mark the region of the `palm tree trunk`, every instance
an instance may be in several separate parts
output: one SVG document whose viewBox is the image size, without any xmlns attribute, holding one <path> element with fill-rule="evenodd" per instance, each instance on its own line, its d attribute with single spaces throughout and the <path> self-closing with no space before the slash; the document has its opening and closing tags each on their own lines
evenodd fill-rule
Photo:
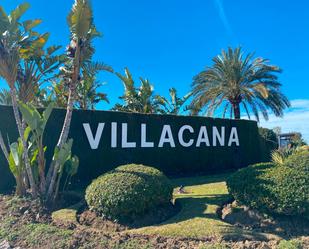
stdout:
<svg viewBox="0 0 309 249">
<path fill-rule="evenodd" d="M 62 129 L 57 145 L 58 148 L 61 148 L 67 141 L 71 123 L 73 108 L 75 92 L 78 79 L 80 70 L 80 50 L 79 41 L 77 41 L 75 56 L 74 67 L 72 77 L 72 79 L 69 90 L 69 96 L 67 105 L 66 114 L 63 125 Z M 55 185 L 61 182 L 56 178 L 60 177 L 58 172 L 60 166 L 58 162 L 53 160 L 49 169 L 47 177 L 47 188 L 48 186 L 47 195 L 47 201 L 53 201 L 57 198 L 55 190 L 59 188 Z"/>
<path fill-rule="evenodd" d="M 46 187 L 45 170 L 45 166 L 46 162 L 44 152 L 44 148 L 42 138 L 41 138 L 39 142 L 39 146 L 38 147 L 39 151 L 38 156 L 38 166 L 40 182 L 40 191 L 43 195 L 44 194 Z"/>
<path fill-rule="evenodd" d="M 20 175 L 19 173 L 16 177 L 16 189 L 15 193 L 16 195 L 21 197 L 25 195 L 26 194 L 26 190 L 22 177 L 21 173 Z"/>
<path fill-rule="evenodd" d="M 29 181 L 27 174 L 27 173 L 26 171 L 22 171 L 22 178 L 25 188 L 28 189 L 30 188 Z M 25 131 L 26 128 L 26 123 L 24 119 L 22 117 L 22 126 Z"/>
<path fill-rule="evenodd" d="M 9 154 L 6 146 L 3 139 L 2 133 L 0 131 L 0 145 L 1 149 L 3 152 L 7 161 L 9 161 Z"/>
<path fill-rule="evenodd" d="M 25 131 L 22 124 L 19 114 L 17 100 L 17 95 L 16 90 L 13 86 L 10 90 L 11 97 L 12 101 L 12 105 L 15 118 L 19 134 L 20 137 L 23 144 L 24 153 L 23 157 L 25 161 L 25 166 L 31 189 L 31 193 L 34 198 L 36 198 L 38 193 L 37 192 L 37 187 L 35 183 L 30 163 L 30 160 L 28 154 L 28 148 L 27 143 L 24 138 L 24 133 Z"/>
<path fill-rule="evenodd" d="M 236 102 L 237 103 L 233 103 L 234 118 L 236 119 L 240 119 L 240 103 Z"/>
<path fill-rule="evenodd" d="M 62 130 L 57 145 L 58 149 L 59 147 L 60 149 L 67 140 L 69 132 L 72 116 L 74 99 L 72 90 L 70 90 L 69 95 L 67 109 Z M 57 174 L 60 166 L 58 162 L 56 161 L 52 161 L 52 162 L 49 169 L 46 182 L 47 182 L 47 186 L 46 187 L 48 188 L 47 193 L 47 200 L 50 200 L 55 189 L 55 184 L 57 180 Z"/>
</svg>

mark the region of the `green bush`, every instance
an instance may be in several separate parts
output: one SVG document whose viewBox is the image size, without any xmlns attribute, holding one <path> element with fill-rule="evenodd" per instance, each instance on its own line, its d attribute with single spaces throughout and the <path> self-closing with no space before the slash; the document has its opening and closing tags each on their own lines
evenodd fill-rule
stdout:
<svg viewBox="0 0 309 249">
<path fill-rule="evenodd" d="M 279 245 L 278 245 L 277 249 L 301 249 L 303 248 L 302 243 L 301 241 L 295 239 L 293 240 L 289 240 L 291 241 L 284 240 L 280 241 Z"/>
<path fill-rule="evenodd" d="M 162 205 L 170 203 L 172 196 L 173 189 L 170 181 L 164 174 L 155 168 L 149 167 L 142 165 L 131 164 L 118 167 L 116 169 L 101 176 L 96 179 L 87 187 L 85 199 L 90 209 L 95 211 L 111 219 L 116 219 L 120 221 L 132 221 L 137 217 L 144 215 L 148 211 Z"/>
<path fill-rule="evenodd" d="M 228 178 L 227 183 L 229 191 L 239 203 L 264 212 L 289 215 L 308 215 L 309 211 L 309 152 L 300 152 L 288 157 L 282 165 L 276 165 L 273 163 L 262 163 L 253 165 L 238 171 Z"/>
<path fill-rule="evenodd" d="M 304 148 L 300 147 L 300 148 L 285 160 L 284 164 L 288 167 L 295 168 L 303 171 L 309 173 L 309 150 L 307 150 Z"/>
</svg>

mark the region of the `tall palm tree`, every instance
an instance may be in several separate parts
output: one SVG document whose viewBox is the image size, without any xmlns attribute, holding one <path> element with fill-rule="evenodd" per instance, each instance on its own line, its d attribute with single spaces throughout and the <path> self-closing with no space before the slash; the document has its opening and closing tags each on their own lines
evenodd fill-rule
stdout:
<svg viewBox="0 0 309 249">
<path fill-rule="evenodd" d="M 90 109 L 94 110 L 96 105 L 102 101 L 109 103 L 109 101 L 106 94 L 99 91 L 99 88 L 103 86 L 104 84 L 96 79 L 96 75 L 101 71 L 113 72 L 113 69 L 109 66 L 102 63 L 96 62 L 91 63 L 87 63 L 81 70 L 81 79 L 79 83 L 76 88 L 76 97 L 74 105 L 74 108 L 86 110 Z M 62 79 L 57 82 L 54 82 L 52 88 L 52 98 L 56 103 L 58 107 L 66 107 L 68 98 L 68 86 L 65 80 Z"/>
<path fill-rule="evenodd" d="M 104 102 L 109 103 L 109 100 L 106 93 L 101 92 L 100 93 L 98 89 L 104 85 L 100 82 L 91 77 L 85 77 L 83 81 L 81 83 L 78 88 L 78 94 L 76 106 L 78 109 L 87 110 L 94 110 L 97 104 L 101 102 L 102 101 L 106 101 Z"/>
<path fill-rule="evenodd" d="M 38 193 L 31 168 L 29 159 L 27 142 L 24 137 L 25 131 L 18 109 L 18 97 L 16 84 L 20 62 L 23 55 L 41 48 L 42 42 L 45 42 L 45 38 L 46 34 L 42 35 L 32 30 L 32 29 L 42 22 L 39 20 L 29 20 L 22 22 L 20 20 L 23 15 L 28 9 L 31 6 L 27 3 L 25 3 L 20 5 L 8 15 L 0 5 L 0 76 L 4 78 L 9 87 L 13 110 L 19 134 L 23 147 L 23 157 L 27 174 L 27 180 L 30 184 L 32 196 L 36 197 Z M 25 185 L 21 190 L 20 194 L 24 194 L 25 190 Z"/>
<path fill-rule="evenodd" d="M 124 101 L 124 105 L 116 104 L 113 108 L 113 110 L 120 111 L 130 112 L 145 113 L 156 113 L 158 108 L 157 104 L 154 97 L 154 89 L 149 80 L 148 79 L 144 79 L 140 77 L 140 82 L 141 84 L 139 88 L 136 87 L 133 77 L 128 68 L 125 68 L 125 75 L 118 73 L 115 74 L 121 79 L 124 87 L 124 94 L 119 98 Z"/>
<path fill-rule="evenodd" d="M 169 91 L 169 95 L 170 99 L 168 99 L 162 96 L 158 95 L 155 96 L 155 98 L 158 104 L 161 108 L 157 111 L 160 113 L 165 114 L 173 114 L 178 115 L 182 113 L 183 111 L 187 111 L 189 109 L 186 107 L 184 107 L 185 102 L 191 97 L 191 93 L 189 93 L 182 97 L 182 98 L 177 95 L 177 90 L 174 88 L 170 88 Z"/>
<path fill-rule="evenodd" d="M 212 66 L 207 68 L 196 76 L 192 84 L 192 90 L 193 98 L 191 106 L 195 113 L 205 109 L 207 115 L 212 116 L 219 107 L 222 107 L 223 117 L 225 117 L 227 112 L 230 111 L 230 118 L 241 119 L 241 106 L 250 119 L 251 111 L 259 122 L 259 111 L 267 121 L 268 119 L 268 111 L 270 110 L 277 116 L 282 116 L 285 108 L 290 106 L 288 99 L 280 90 L 281 84 L 279 83 L 277 73 L 281 72 L 280 68 L 276 66 L 268 64 L 269 60 L 261 58 L 253 58 L 254 54 L 252 53 L 245 55 L 240 47 L 234 49 L 230 48 L 226 51 L 222 51 L 221 55 L 214 57 Z"/>
<path fill-rule="evenodd" d="M 106 93 L 99 92 L 99 88 L 105 84 L 98 81 L 96 77 L 99 72 L 102 71 L 113 73 L 113 69 L 109 66 L 103 63 L 97 62 L 93 62 L 84 64 L 82 72 L 82 79 L 77 90 L 77 108 L 84 109 L 94 109 L 97 104 L 102 101 L 109 103 Z"/>
<path fill-rule="evenodd" d="M 119 98 L 124 101 L 124 105 L 118 104 L 114 106 L 113 110 L 121 111 L 134 112 L 139 112 L 139 101 L 138 92 L 136 88 L 135 87 L 135 83 L 132 76 L 128 68 L 125 68 L 125 74 L 123 75 L 117 72 L 116 74 L 122 82 L 124 87 L 124 94 L 120 97 Z"/>
<path fill-rule="evenodd" d="M 95 26 L 93 20 L 93 13 L 89 0 L 75 0 L 72 8 L 67 18 L 68 23 L 71 35 L 70 43 L 67 48 L 67 60 L 64 67 L 61 67 L 61 75 L 60 75 L 67 86 L 68 92 L 68 96 L 66 108 L 66 113 L 61 133 L 56 146 L 59 150 L 65 145 L 68 139 L 74 105 L 78 96 L 77 93 L 78 86 L 83 79 L 84 73 L 86 73 L 92 63 L 92 58 L 95 51 L 92 43 L 94 38 L 99 37 L 100 35 Z M 47 193 L 47 202 L 53 202 L 57 196 L 59 184 L 59 179 L 61 176 L 59 172 L 60 163 L 56 160 L 52 160 L 51 164 L 48 171 L 46 179 Z"/>
</svg>

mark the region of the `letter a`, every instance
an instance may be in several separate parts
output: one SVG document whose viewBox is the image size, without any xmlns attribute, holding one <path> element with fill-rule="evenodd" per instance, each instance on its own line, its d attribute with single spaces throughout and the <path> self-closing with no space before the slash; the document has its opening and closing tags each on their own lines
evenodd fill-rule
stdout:
<svg viewBox="0 0 309 249">
<path fill-rule="evenodd" d="M 200 129 L 197 140 L 196 145 L 196 147 L 200 147 L 201 143 L 205 143 L 207 145 L 205 146 L 210 146 L 208 135 L 207 131 L 206 126 L 201 126 Z"/>
<path fill-rule="evenodd" d="M 230 146 L 233 144 L 231 143 L 236 143 L 236 146 L 239 146 L 239 140 L 238 136 L 237 129 L 236 127 L 232 127 L 229 139 L 228 146 Z"/>
<path fill-rule="evenodd" d="M 163 144 L 166 143 L 170 143 L 171 148 L 172 147 L 175 147 L 175 143 L 173 137 L 170 125 L 164 125 L 162 130 L 161 135 L 159 142 L 158 147 L 163 147 Z M 167 138 L 166 136 L 167 134 Z"/>
</svg>

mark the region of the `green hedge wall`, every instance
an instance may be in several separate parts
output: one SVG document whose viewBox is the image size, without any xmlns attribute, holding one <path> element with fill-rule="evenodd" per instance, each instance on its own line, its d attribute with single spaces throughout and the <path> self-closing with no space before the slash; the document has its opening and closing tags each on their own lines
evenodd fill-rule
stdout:
<svg viewBox="0 0 309 249">
<path fill-rule="evenodd" d="M 84 186 L 100 175 L 120 165 L 132 163 L 143 164 L 155 167 L 159 169 L 169 176 L 192 175 L 198 174 L 219 173 L 228 170 L 240 168 L 263 160 L 261 153 L 261 141 L 255 121 L 235 120 L 200 117 L 165 115 L 151 115 L 104 111 L 90 111 L 74 110 L 71 127 L 69 136 L 74 139 L 73 152 L 80 158 L 80 167 L 78 173 L 73 179 L 72 186 Z M 237 127 L 240 145 L 209 147 L 204 146 L 198 147 L 193 146 L 185 148 L 179 145 L 176 132 L 183 125 L 190 125 L 196 130 L 194 134 L 185 133 L 184 139 L 192 138 L 197 139 L 200 126 L 204 124 L 208 129 L 208 134 L 210 141 L 212 136 L 211 126 L 221 127 L 226 126 L 226 145 L 231 127 Z M 54 146 L 57 141 L 65 114 L 65 109 L 54 109 L 46 127 L 45 143 L 48 147 L 47 156 L 50 161 Z M 10 143 L 17 139 L 17 131 L 13 114 L 12 108 L 7 106 L 0 106 L 0 129 L 5 139 L 9 137 Z M 111 138 L 111 122 L 118 122 L 118 144 L 121 144 L 121 123 L 128 123 L 128 141 L 137 141 L 137 148 L 111 148 L 110 144 Z M 99 122 L 106 122 L 97 151 L 91 149 L 82 124 L 90 123 L 94 135 Z M 0 190 L 10 189 L 14 184 L 14 179 L 10 173 L 2 152 L 0 152 Z M 167 145 L 162 148 L 157 147 L 162 128 L 166 124 L 171 125 L 176 145 L 175 149 Z M 156 148 L 140 148 L 140 127 L 141 123 L 147 124 L 147 140 L 155 143 Z"/>
</svg>

